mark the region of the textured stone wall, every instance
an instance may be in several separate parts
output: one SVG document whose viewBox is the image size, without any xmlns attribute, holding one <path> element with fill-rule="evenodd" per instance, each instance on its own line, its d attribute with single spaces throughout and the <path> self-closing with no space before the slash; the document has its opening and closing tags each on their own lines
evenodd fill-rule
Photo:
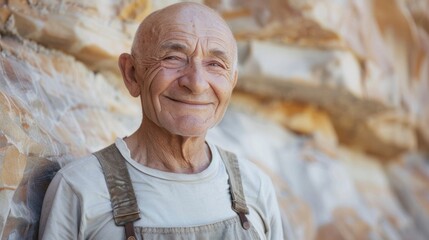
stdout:
<svg viewBox="0 0 429 240">
<path fill-rule="evenodd" d="M 288 239 L 310 240 L 371 239 L 429 239 L 429 233 L 429 105 L 429 0 L 264 0 L 206 0 L 201 2 L 217 10 L 232 28 L 239 45 L 239 81 L 229 109 L 223 122 L 209 132 L 209 140 L 248 157 L 270 175 L 275 184 L 283 218 L 283 226 Z M 122 84 L 116 64 L 118 54 L 129 51 L 134 32 L 139 22 L 151 12 L 178 0 L 123 0 L 119 1 L 47 0 L 7 0 L 0 3 L 0 239 L 35 239 L 41 203 L 48 183 L 58 169 L 66 163 L 111 143 L 115 137 L 130 134 L 139 124 L 141 117 L 139 101 L 130 97 Z"/>
</svg>

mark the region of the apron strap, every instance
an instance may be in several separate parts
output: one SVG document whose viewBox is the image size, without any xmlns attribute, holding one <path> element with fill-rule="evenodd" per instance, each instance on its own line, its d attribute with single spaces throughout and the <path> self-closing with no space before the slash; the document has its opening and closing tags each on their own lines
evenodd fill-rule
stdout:
<svg viewBox="0 0 429 240">
<path fill-rule="evenodd" d="M 134 229 L 133 222 L 140 219 L 140 212 L 137 203 L 136 198 L 128 170 L 126 166 L 126 161 L 114 144 L 113 144 L 99 151 L 94 153 L 101 165 L 109 192 L 113 211 L 114 220 L 117 226 L 121 225 L 125 226 L 126 238 L 128 240 L 136 239 Z"/>
<path fill-rule="evenodd" d="M 225 165 L 229 178 L 229 183 L 231 191 L 232 204 L 232 208 L 238 215 L 240 219 L 243 228 L 246 230 L 250 228 L 250 223 L 246 216 L 249 212 L 245 199 L 242 183 L 241 175 L 240 173 L 238 160 L 235 154 L 217 147 L 223 161 Z"/>
</svg>

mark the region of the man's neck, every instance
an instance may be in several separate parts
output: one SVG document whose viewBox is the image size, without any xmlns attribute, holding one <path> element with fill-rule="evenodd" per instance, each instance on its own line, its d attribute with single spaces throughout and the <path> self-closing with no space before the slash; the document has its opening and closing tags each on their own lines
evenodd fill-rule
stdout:
<svg viewBox="0 0 429 240">
<path fill-rule="evenodd" d="M 139 129 L 130 136 L 124 139 L 131 153 L 131 156 L 135 161 L 148 167 L 163 171 L 178 173 L 199 173 L 209 166 L 211 158 L 211 153 L 209 148 L 205 141 L 205 136 L 189 137 L 174 135 L 165 130 L 158 127 L 157 125 L 150 121 L 146 120 L 142 124 Z"/>
</svg>

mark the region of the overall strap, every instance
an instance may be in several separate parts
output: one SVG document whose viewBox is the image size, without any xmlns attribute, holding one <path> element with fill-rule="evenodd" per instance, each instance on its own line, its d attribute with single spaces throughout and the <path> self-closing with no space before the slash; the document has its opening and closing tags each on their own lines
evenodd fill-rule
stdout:
<svg viewBox="0 0 429 240">
<path fill-rule="evenodd" d="M 134 191 L 127 167 L 126 166 L 126 161 L 114 144 L 113 144 L 99 151 L 94 153 L 101 165 L 109 192 L 113 211 L 114 220 L 117 226 L 124 225 L 127 240 L 136 240 L 134 229 L 133 222 L 140 219 L 140 212 L 137 203 Z"/>
<path fill-rule="evenodd" d="M 230 191 L 232 200 L 232 208 L 238 215 L 240 219 L 242 226 L 246 230 L 250 228 L 250 223 L 246 216 L 249 212 L 245 199 L 242 183 L 241 175 L 240 173 L 238 160 L 236 155 L 228 151 L 226 151 L 218 147 L 218 150 L 225 165 L 229 178 Z"/>
</svg>

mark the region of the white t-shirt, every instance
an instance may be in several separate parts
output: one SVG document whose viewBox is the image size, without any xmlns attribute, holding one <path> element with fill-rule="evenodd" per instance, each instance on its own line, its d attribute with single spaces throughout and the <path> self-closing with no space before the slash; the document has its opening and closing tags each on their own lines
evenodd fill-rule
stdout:
<svg viewBox="0 0 429 240">
<path fill-rule="evenodd" d="M 131 159 L 126 143 L 119 137 L 115 143 L 120 152 L 127 161 L 127 166 L 141 213 L 141 219 L 135 222 L 133 226 L 150 227 L 185 227 L 203 225 L 221 221 L 236 216 L 231 207 L 231 200 L 226 169 L 215 146 L 209 144 L 212 154 L 212 159 L 208 168 L 198 174 L 183 174 L 166 172 L 146 167 Z M 113 219 L 110 197 L 105 181 L 100 164 L 95 156 L 91 155 L 67 165 L 58 172 L 49 187 L 44 200 L 39 235 L 40 239 L 118 239 L 125 236 L 123 226 L 116 226 Z M 248 219 L 255 227 L 262 239 L 282 239 L 282 234 L 280 214 L 271 180 L 249 161 L 239 160 L 240 168 L 246 200 L 250 211 Z"/>
</svg>

